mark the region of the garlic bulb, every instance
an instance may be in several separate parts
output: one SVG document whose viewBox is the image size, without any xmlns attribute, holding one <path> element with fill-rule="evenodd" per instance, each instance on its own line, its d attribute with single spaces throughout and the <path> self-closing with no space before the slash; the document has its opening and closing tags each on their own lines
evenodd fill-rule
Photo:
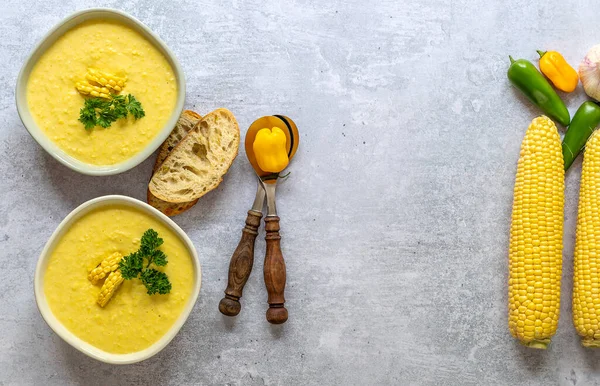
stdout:
<svg viewBox="0 0 600 386">
<path fill-rule="evenodd" d="M 592 98 L 600 101 L 600 45 L 596 45 L 590 49 L 586 56 L 581 63 L 578 70 L 583 87 L 587 95 Z"/>
</svg>

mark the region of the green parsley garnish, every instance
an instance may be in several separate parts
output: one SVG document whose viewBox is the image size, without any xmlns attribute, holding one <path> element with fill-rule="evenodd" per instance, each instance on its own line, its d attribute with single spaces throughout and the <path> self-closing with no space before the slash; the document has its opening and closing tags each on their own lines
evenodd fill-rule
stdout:
<svg viewBox="0 0 600 386">
<path fill-rule="evenodd" d="M 86 98 L 84 102 L 84 106 L 80 111 L 79 121 L 82 122 L 86 130 L 90 130 L 97 126 L 108 128 L 112 123 L 121 118 L 125 118 L 129 113 L 133 116 L 135 120 L 139 119 L 145 116 L 145 112 L 140 103 L 133 95 L 129 94 L 127 96 L 119 95 L 112 95 L 110 100 L 99 98 Z"/>
<path fill-rule="evenodd" d="M 133 95 L 129 94 L 127 99 L 128 99 L 126 106 L 126 108 L 129 114 L 133 115 L 133 116 L 136 120 L 141 118 L 145 116 L 145 112 L 142 107 L 141 104 Z"/>
<path fill-rule="evenodd" d="M 147 289 L 147 293 L 151 295 L 156 293 L 163 294 L 169 293 L 171 289 L 171 284 L 166 274 L 153 268 L 149 268 L 151 264 L 158 266 L 165 266 L 167 263 L 167 257 L 164 252 L 158 249 L 163 243 L 163 239 L 159 237 L 157 232 L 152 229 L 149 229 L 142 235 L 140 248 L 135 252 L 125 257 L 120 261 L 119 266 L 122 275 L 124 279 L 129 280 L 139 277 Z M 148 262 L 144 265 L 144 258 Z"/>
</svg>

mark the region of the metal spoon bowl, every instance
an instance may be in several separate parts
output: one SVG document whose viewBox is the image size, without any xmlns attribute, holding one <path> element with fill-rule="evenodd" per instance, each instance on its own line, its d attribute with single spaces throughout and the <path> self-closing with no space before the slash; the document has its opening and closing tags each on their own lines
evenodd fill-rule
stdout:
<svg viewBox="0 0 600 386">
<path fill-rule="evenodd" d="M 288 117 L 281 115 L 275 115 L 271 116 L 266 116 L 258 119 L 252 123 L 247 131 L 245 138 L 245 147 L 246 155 L 249 161 L 256 173 L 261 179 L 266 176 L 277 177 L 279 173 L 266 172 L 259 168 L 253 149 L 253 145 L 257 132 L 264 128 L 278 127 L 283 130 L 286 135 L 286 144 L 288 151 L 288 158 L 291 161 L 297 150 L 300 138 L 296 124 Z"/>
</svg>

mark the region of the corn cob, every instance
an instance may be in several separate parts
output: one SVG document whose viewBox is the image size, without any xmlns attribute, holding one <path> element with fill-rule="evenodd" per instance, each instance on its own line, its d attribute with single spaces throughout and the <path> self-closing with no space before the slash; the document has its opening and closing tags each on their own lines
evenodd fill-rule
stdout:
<svg viewBox="0 0 600 386">
<path fill-rule="evenodd" d="M 101 288 L 100 292 L 98 296 L 97 303 L 103 308 L 110 300 L 116 291 L 120 286 L 124 280 L 120 270 L 115 271 L 111 272 Z"/>
<path fill-rule="evenodd" d="M 88 280 L 95 284 L 96 284 L 107 276 L 112 272 L 119 268 L 119 263 L 123 257 L 121 253 L 115 252 L 101 261 L 101 263 L 89 272 Z"/>
<path fill-rule="evenodd" d="M 109 73 L 104 72 L 93 68 L 89 68 L 87 73 L 86 78 L 90 84 L 97 84 L 101 86 L 112 90 L 116 93 L 121 92 L 124 86 L 125 86 L 126 78 L 118 77 Z"/>
<path fill-rule="evenodd" d="M 562 270 L 562 245 L 564 206 L 564 165 L 559 134 L 555 125 L 549 118 L 543 116 L 533 119 L 526 133 L 521 148 L 516 177 L 511 225 L 509 257 L 509 327 L 511 334 L 523 344 L 530 347 L 545 349 L 556 331 L 559 317 L 560 297 L 560 285 Z"/>
<path fill-rule="evenodd" d="M 105 87 L 101 87 L 82 82 L 76 82 L 76 88 L 81 94 L 108 99 L 111 98 L 109 89 Z"/>
<path fill-rule="evenodd" d="M 576 240 L 574 255 L 573 319 L 573 323 L 582 340 L 582 345 L 586 347 L 600 347 L 600 214 L 599 210 L 600 198 L 600 135 L 596 132 L 589 139 L 585 148 L 580 187 Z"/>
</svg>

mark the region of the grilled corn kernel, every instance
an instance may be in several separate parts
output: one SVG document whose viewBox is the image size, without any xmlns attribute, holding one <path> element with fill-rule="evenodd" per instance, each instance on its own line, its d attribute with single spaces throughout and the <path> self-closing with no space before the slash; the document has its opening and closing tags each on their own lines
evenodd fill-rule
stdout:
<svg viewBox="0 0 600 386">
<path fill-rule="evenodd" d="M 95 86 L 90 84 L 81 82 L 76 82 L 76 88 L 81 94 L 108 99 L 112 98 L 110 95 L 110 91 L 108 88 L 104 87 Z"/>
<path fill-rule="evenodd" d="M 89 81 L 88 82 L 97 84 L 105 88 L 111 89 L 117 93 L 121 91 L 125 85 L 126 81 L 126 78 L 118 77 L 112 74 L 101 71 L 93 68 L 89 68 L 85 78 Z"/>
<path fill-rule="evenodd" d="M 119 252 L 115 252 L 101 261 L 101 263 L 95 268 L 90 271 L 88 278 L 93 284 L 96 284 L 107 276 L 112 272 L 118 269 L 119 263 L 123 257 Z"/>
<path fill-rule="evenodd" d="M 600 347 L 600 243 L 596 244 L 600 237 L 600 136 L 597 131 L 589 139 L 585 148 L 581 177 L 574 257 L 573 318 L 573 323 L 582 340 L 582 345 L 588 347 Z"/>
<path fill-rule="evenodd" d="M 110 300 L 116 291 L 120 286 L 124 280 L 119 269 L 110 273 L 104 283 L 101 289 L 97 299 L 97 303 L 103 308 Z"/>
<path fill-rule="evenodd" d="M 559 134 L 555 125 L 549 118 L 542 116 L 533 120 L 526 133 L 521 148 L 516 177 L 510 235 L 508 296 L 509 302 L 509 329 L 512 335 L 526 346 L 537 348 L 546 348 L 556 331 L 559 317 L 560 299 L 560 286 L 562 270 L 562 246 L 564 207 L 564 165 Z"/>
</svg>

